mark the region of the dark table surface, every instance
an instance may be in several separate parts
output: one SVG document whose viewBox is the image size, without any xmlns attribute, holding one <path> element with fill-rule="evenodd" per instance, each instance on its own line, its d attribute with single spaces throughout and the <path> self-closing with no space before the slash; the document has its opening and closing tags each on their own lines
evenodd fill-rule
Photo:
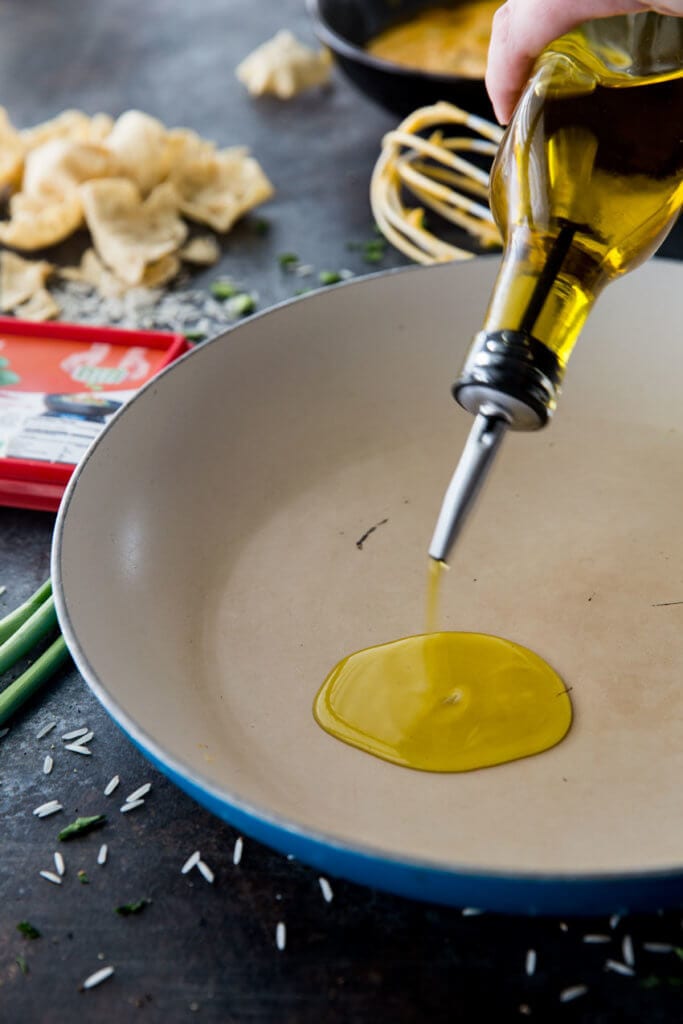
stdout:
<svg viewBox="0 0 683 1024">
<path fill-rule="evenodd" d="M 0 1021 L 20 1022 L 200 1019 L 219 1022 L 506 1021 L 528 1016 L 540 1021 L 667 1022 L 680 1021 L 683 964 L 675 948 L 665 952 L 645 949 L 646 942 L 683 946 L 680 909 L 608 919 L 530 919 L 422 905 L 332 878 L 333 901 L 323 900 L 316 871 L 269 851 L 245 835 L 242 861 L 232 864 L 237 832 L 199 807 L 149 766 L 107 715 L 71 667 L 15 718 L 0 745 Z M 301 0 L 106 1 L 0 0 L 0 100 L 18 126 L 28 126 L 69 107 L 117 114 L 130 107 L 142 108 L 170 125 L 187 125 L 223 144 L 250 145 L 274 181 L 278 195 L 265 211 L 272 227 L 264 239 L 240 227 L 228 238 L 221 265 L 195 280 L 200 286 L 221 274 L 235 275 L 258 291 L 260 307 L 288 297 L 300 283 L 278 267 L 277 253 L 292 249 L 317 268 L 370 269 L 346 243 L 372 235 L 367 185 L 382 134 L 395 122 L 336 77 L 333 90 L 306 94 L 291 103 L 250 100 L 233 77 L 238 59 L 283 26 L 313 40 Z M 103 786 L 118 773 L 124 795 L 148 780 L 153 788 L 142 811 L 118 816 L 108 829 L 109 861 L 102 869 L 95 862 L 101 836 L 91 835 L 66 850 L 69 870 L 60 889 L 41 878 L 39 871 L 52 868 L 57 818 L 38 821 L 30 811 L 58 789 L 66 807 L 60 821 L 101 810 Z M 53 515 L 0 508 L 0 614 L 18 604 L 48 576 Z M 61 733 L 84 722 L 95 731 L 92 759 L 61 752 Z M 195 848 L 217 873 L 214 885 L 178 869 Z M 626 936 L 636 948 L 633 977 L 604 969 L 608 959 L 623 961 Z M 115 966 L 114 977 L 93 991 L 78 992 L 81 981 L 105 963 Z M 144 898 L 152 901 L 139 916 L 118 917 L 114 907 Z M 574 1002 L 560 1003 L 560 992 L 577 984 L 589 990 Z M 15 926 L 26 919 L 41 931 L 41 939 L 25 939 Z M 275 930 L 279 921 L 287 923 L 287 949 L 276 949 Z M 54 743 L 55 766 L 48 783 L 41 764 Z M 524 969 L 528 950 L 537 950 L 537 971 L 529 977 Z M 35 736 L 51 720 L 58 724 L 41 742 Z M 402 257 L 389 252 L 382 266 L 401 265 Z M 591 933 L 608 936 L 602 944 L 583 941 Z M 79 884 L 77 870 L 86 869 L 90 884 Z"/>
</svg>

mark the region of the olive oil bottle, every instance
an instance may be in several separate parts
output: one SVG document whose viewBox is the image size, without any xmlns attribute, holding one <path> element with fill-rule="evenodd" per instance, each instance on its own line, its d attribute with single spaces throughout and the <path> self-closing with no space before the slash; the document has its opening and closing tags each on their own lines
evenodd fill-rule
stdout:
<svg viewBox="0 0 683 1024">
<path fill-rule="evenodd" d="M 673 225 L 683 202 L 683 18 L 644 13 L 594 21 L 559 39 L 542 54 L 504 136 L 491 173 L 491 208 L 505 243 L 502 263 L 481 330 L 474 340 L 453 391 L 458 403 L 477 416 L 470 439 L 448 490 L 430 549 L 433 558 L 445 560 L 508 428 L 527 430 L 541 428 L 553 414 L 568 359 L 596 299 L 607 283 L 639 265 L 655 252 Z"/>
</svg>

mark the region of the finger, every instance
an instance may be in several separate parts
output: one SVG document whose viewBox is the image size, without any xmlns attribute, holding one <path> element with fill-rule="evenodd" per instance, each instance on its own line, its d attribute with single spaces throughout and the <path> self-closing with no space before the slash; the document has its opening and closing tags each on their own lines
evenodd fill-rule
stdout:
<svg viewBox="0 0 683 1024">
<path fill-rule="evenodd" d="M 591 19 L 641 12 L 648 6 L 638 0 L 575 0 L 570 5 L 564 0 L 508 0 L 494 15 L 486 76 L 486 84 L 496 115 L 501 123 L 507 123 L 522 90 L 530 74 L 535 59 L 550 42 L 584 22 Z M 669 5 L 680 5 L 683 10 L 683 0 L 664 0 Z"/>
</svg>

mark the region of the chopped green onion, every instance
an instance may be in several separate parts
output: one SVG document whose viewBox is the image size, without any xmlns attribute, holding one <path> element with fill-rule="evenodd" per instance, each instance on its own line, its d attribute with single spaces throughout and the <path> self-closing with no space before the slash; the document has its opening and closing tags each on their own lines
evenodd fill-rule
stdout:
<svg viewBox="0 0 683 1024">
<path fill-rule="evenodd" d="M 48 579 L 38 590 L 21 605 L 0 621 L 0 644 L 4 643 L 43 603 L 52 593 L 51 580 Z"/>
<path fill-rule="evenodd" d="M 28 921 L 21 921 L 16 926 L 18 931 L 25 937 L 31 940 L 41 938 L 41 932 Z"/>
<path fill-rule="evenodd" d="M 320 283 L 326 286 L 338 283 L 343 279 L 337 271 L 322 270 L 318 275 Z"/>
<path fill-rule="evenodd" d="M 299 258 L 296 254 L 289 252 L 279 254 L 278 259 L 280 266 L 284 269 L 288 269 L 299 263 Z"/>
<path fill-rule="evenodd" d="M 80 817 L 59 832 L 58 837 L 59 841 L 67 841 L 77 836 L 86 834 L 104 825 L 107 819 L 105 815 L 95 815 L 87 817 Z"/>
<path fill-rule="evenodd" d="M 256 304 L 253 296 L 247 293 L 241 293 L 236 295 L 230 302 L 230 312 L 236 316 L 245 316 L 254 312 Z"/>
<path fill-rule="evenodd" d="M 86 873 L 84 869 L 80 869 L 77 873 L 78 880 L 82 884 L 89 884 L 89 880 Z"/>
<path fill-rule="evenodd" d="M 206 336 L 204 332 L 198 331 L 190 331 L 185 333 L 185 337 L 187 341 L 191 343 L 195 343 L 200 342 L 204 340 Z"/>
<path fill-rule="evenodd" d="M 57 670 L 69 657 L 68 647 L 61 635 L 41 654 L 31 666 L 0 693 L 0 725 L 4 724 L 34 693 L 49 681 Z"/>
<path fill-rule="evenodd" d="M 261 236 L 265 235 L 269 232 L 270 228 L 270 222 L 265 218 L 259 218 L 254 221 L 254 230 L 256 234 Z"/>
<path fill-rule="evenodd" d="M 148 899 L 141 899 L 141 900 L 127 904 L 122 905 L 115 908 L 115 912 L 121 916 L 128 916 L 141 913 L 152 901 Z"/>
<path fill-rule="evenodd" d="M 216 298 L 222 300 L 226 300 L 231 298 L 238 294 L 239 290 L 231 281 L 215 281 L 210 286 L 211 294 Z"/>
<path fill-rule="evenodd" d="M 22 974 L 27 975 L 29 971 L 28 965 L 26 960 L 22 955 L 17 956 L 15 961 L 21 970 Z"/>
</svg>

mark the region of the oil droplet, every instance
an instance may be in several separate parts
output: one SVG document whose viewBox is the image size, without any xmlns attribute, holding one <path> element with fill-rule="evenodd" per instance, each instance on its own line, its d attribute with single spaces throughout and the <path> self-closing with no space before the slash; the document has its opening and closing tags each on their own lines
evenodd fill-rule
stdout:
<svg viewBox="0 0 683 1024">
<path fill-rule="evenodd" d="M 571 725 L 573 707 L 562 679 L 544 660 L 526 648 L 497 636 L 464 632 L 438 632 L 405 638 L 363 650 L 344 658 L 333 670 L 316 696 L 313 715 L 321 727 L 340 740 L 395 764 L 433 772 L 459 772 L 497 765 L 545 751 L 561 741 Z"/>
</svg>

